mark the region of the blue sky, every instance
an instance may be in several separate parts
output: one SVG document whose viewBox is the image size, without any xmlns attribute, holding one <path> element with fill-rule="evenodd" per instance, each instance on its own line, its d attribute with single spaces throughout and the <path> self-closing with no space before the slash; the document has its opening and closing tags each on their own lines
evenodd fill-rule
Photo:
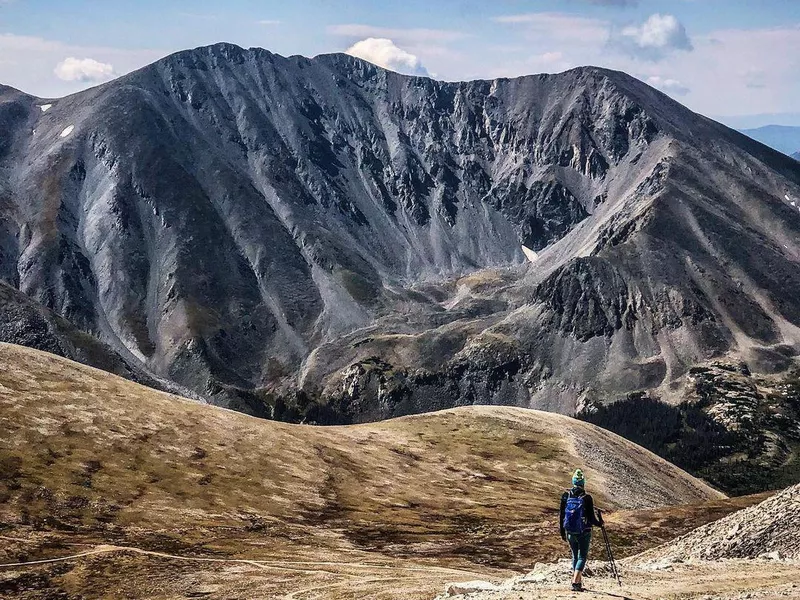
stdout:
<svg viewBox="0 0 800 600">
<path fill-rule="evenodd" d="M 0 0 L 0 82 L 43 96 L 61 96 L 121 75 L 174 51 L 221 41 L 261 47 L 286 55 L 346 51 L 396 70 L 454 80 L 555 72 L 579 65 L 594 64 L 624 70 L 667 92 L 691 108 L 740 126 L 770 122 L 800 124 L 800 13 L 799 0 L 563 0 L 412 0 L 394 1 L 340 0 L 282 1 L 261 0 L 194 1 Z"/>
</svg>

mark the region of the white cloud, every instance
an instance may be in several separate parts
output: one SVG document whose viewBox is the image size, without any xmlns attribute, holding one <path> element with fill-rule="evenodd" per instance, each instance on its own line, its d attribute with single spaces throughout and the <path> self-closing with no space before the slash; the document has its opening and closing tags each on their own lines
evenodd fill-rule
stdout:
<svg viewBox="0 0 800 600">
<path fill-rule="evenodd" d="M 65 81 L 94 82 L 98 82 L 105 81 L 114 77 L 115 73 L 112 65 L 89 58 L 80 59 L 72 57 L 68 57 L 57 65 L 54 71 L 57 77 Z"/>
<path fill-rule="evenodd" d="M 449 29 L 383 27 L 353 23 L 328 26 L 326 30 L 328 34 L 343 38 L 348 42 L 344 47 L 351 47 L 358 42 L 371 38 L 391 40 L 393 44 L 414 57 L 425 57 L 425 66 L 423 70 L 415 69 L 412 73 L 437 77 L 441 67 L 446 72 L 454 73 L 452 67 L 467 60 L 464 50 L 470 52 L 462 43 L 460 49 L 457 43 L 471 37 L 468 33 Z M 405 66 L 397 70 L 412 72 Z"/>
<path fill-rule="evenodd" d="M 630 25 L 623 28 L 614 36 L 614 40 L 619 47 L 635 57 L 650 60 L 660 60 L 672 52 L 681 50 L 686 51 L 692 50 L 693 46 L 684 26 L 677 18 L 672 15 L 653 14 L 645 22 L 639 25 Z"/>
<path fill-rule="evenodd" d="M 90 86 L 96 82 L 80 80 L 65 81 L 54 74 L 54 66 L 63 61 L 65 57 L 90 57 L 99 62 L 113 65 L 114 74 L 120 75 L 141 67 L 170 53 L 166 50 L 156 50 L 140 49 L 133 50 L 96 46 L 79 46 L 33 36 L 24 36 L 0 33 L 0 83 L 15 87 L 25 92 L 43 97 L 54 98 L 73 93 Z"/>
<path fill-rule="evenodd" d="M 688 94 L 691 90 L 678 80 L 670 78 L 665 78 L 655 75 L 647 78 L 646 82 L 650 85 L 670 95 L 684 96 Z"/>
<path fill-rule="evenodd" d="M 268 19 L 264 19 L 256 22 L 258 24 L 264 26 L 274 26 L 278 25 L 282 23 L 282 21 L 278 20 Z"/>
<path fill-rule="evenodd" d="M 562 52 L 547 52 L 538 56 L 537 59 L 543 64 L 550 64 L 550 65 L 563 63 L 564 58 Z"/>
<path fill-rule="evenodd" d="M 347 54 L 366 60 L 381 67 L 404 74 L 423 76 L 429 76 L 428 72 L 418 57 L 398 47 L 392 40 L 385 38 L 367 38 L 356 43 L 346 50 Z"/>
</svg>

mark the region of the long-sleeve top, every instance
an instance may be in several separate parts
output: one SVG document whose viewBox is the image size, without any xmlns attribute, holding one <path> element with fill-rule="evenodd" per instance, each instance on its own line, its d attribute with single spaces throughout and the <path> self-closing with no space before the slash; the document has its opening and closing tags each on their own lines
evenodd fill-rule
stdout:
<svg viewBox="0 0 800 600">
<path fill-rule="evenodd" d="M 564 520 L 567 501 L 571 495 L 573 497 L 584 497 L 584 517 L 586 521 L 587 528 L 594 526 L 602 526 L 595 514 L 592 496 L 586 493 L 583 488 L 573 487 L 571 490 L 564 492 L 561 498 L 559 517 L 559 533 L 563 538 L 566 534 L 564 527 Z"/>
</svg>

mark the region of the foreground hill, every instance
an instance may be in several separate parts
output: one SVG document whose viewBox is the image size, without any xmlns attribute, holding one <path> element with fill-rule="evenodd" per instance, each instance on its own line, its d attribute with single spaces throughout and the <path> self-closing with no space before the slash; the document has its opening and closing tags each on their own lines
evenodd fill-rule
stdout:
<svg viewBox="0 0 800 600">
<path fill-rule="evenodd" d="M 244 585 L 240 570 L 272 568 L 281 578 L 246 577 L 264 595 L 326 578 L 358 581 L 402 576 L 409 590 L 428 590 L 457 575 L 452 569 L 498 575 L 564 554 L 554 523 L 557 499 L 575 465 L 583 465 L 598 505 L 612 511 L 620 552 L 650 546 L 751 501 L 728 504 L 712 489 L 649 452 L 592 425 L 554 414 L 513 408 L 473 407 L 367 425 L 323 428 L 266 421 L 175 397 L 46 353 L 0 343 L 0 564 L 60 557 L 90 551 L 96 554 L 52 565 L 0 569 L 0 592 L 42 597 L 47 590 L 94 598 L 100 589 L 147 598 L 147 581 L 176 593 L 202 589 L 203 585 Z M 221 560 L 216 562 L 189 562 L 163 555 Z M 669 505 L 706 502 L 701 511 Z M 118 545 L 158 554 L 146 555 L 118 550 Z M 641 517 L 627 511 L 647 508 Z M 294 561 L 315 567 L 292 567 Z"/>
<path fill-rule="evenodd" d="M 475 407 L 361 426 L 324 428 L 264 421 L 164 394 L 87 367 L 34 350 L 0 344 L 0 396 L 5 499 L 0 513 L 6 522 L 57 522 L 95 526 L 133 519 L 166 526 L 209 518 L 249 522 L 251 517 L 329 521 L 344 519 L 382 524 L 435 515 L 440 525 L 500 514 L 535 515 L 550 511 L 576 464 L 584 466 L 601 507 L 633 509 L 695 502 L 722 497 L 717 492 L 651 453 L 595 426 L 555 414 L 508 408 Z"/>
<path fill-rule="evenodd" d="M 746 361 L 758 372 L 786 369 L 799 353 L 800 165 L 795 161 L 695 113 L 627 74 L 589 67 L 554 75 L 455 83 L 399 75 L 346 55 L 285 58 L 263 50 L 222 44 L 179 53 L 100 87 L 58 100 L 41 99 L 0 87 L 0 278 L 80 329 L 97 336 L 131 369 L 180 384 L 212 402 L 260 416 L 331 423 L 363 421 L 475 403 L 511 404 L 571 413 L 588 401 L 606 402 L 645 389 L 672 400 L 692 364 L 720 355 Z"/>
</svg>

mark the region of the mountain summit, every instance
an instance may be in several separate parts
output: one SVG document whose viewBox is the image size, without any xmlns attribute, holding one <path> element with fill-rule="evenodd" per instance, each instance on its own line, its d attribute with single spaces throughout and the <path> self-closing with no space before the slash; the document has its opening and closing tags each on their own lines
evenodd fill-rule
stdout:
<svg viewBox="0 0 800 600">
<path fill-rule="evenodd" d="M 455 83 L 398 75 L 348 55 L 284 58 L 263 50 L 220 44 L 173 55 L 112 82 L 59 100 L 43 100 L 0 87 L 0 279 L 13 289 L 4 294 L 2 340 L 25 343 L 12 315 L 35 314 L 41 335 L 27 340 L 30 345 L 50 344 L 73 358 L 81 349 L 62 341 L 63 324 L 101 338 L 116 368 L 238 410 L 275 418 L 329 422 L 358 421 L 470 403 L 507 403 L 570 412 L 590 401 L 606 401 L 640 389 L 674 395 L 694 362 L 729 355 L 767 372 L 787 368 L 800 348 L 800 163 L 699 115 L 624 73 L 588 67 L 553 75 Z"/>
</svg>

